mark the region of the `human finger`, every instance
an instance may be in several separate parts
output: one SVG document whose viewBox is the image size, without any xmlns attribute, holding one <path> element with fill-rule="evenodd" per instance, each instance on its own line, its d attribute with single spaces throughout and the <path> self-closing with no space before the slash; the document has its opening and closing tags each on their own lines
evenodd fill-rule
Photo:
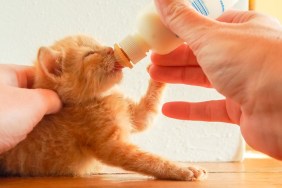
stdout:
<svg viewBox="0 0 282 188">
<path fill-rule="evenodd" d="M 21 67 L 17 67 L 18 80 L 20 85 L 20 87 L 22 87 L 31 88 L 34 82 L 34 67 L 26 66 L 19 66 Z"/>
<path fill-rule="evenodd" d="M 152 53 L 151 58 L 152 63 L 156 65 L 165 66 L 199 66 L 196 58 L 194 54 L 190 48 L 185 44 L 183 44 L 176 49 L 170 53 L 165 55 L 161 55 L 154 53 Z"/>
<path fill-rule="evenodd" d="M 157 81 L 168 83 L 173 83 L 173 84 L 177 83 L 182 84 L 192 85 L 210 88 L 212 86 L 211 85 L 209 81 L 203 71 L 200 67 L 188 67 L 190 66 L 184 67 L 168 67 L 153 65 L 151 65 L 148 71 L 152 79 L 156 80 Z"/>
<path fill-rule="evenodd" d="M 0 74 L 1 82 L 2 84 L 18 87 L 25 88 L 29 88 L 33 85 L 34 77 L 34 67 L 22 65 L 5 64 L 1 64 L 0 66 L 0 70 L 1 76 Z"/>
<path fill-rule="evenodd" d="M 61 109 L 62 105 L 61 101 L 58 95 L 53 91 L 45 89 L 29 89 L 30 93 L 31 91 L 33 96 L 33 101 L 34 105 L 37 105 L 37 108 L 43 111 L 44 114 L 52 114 L 57 112 Z"/>
<path fill-rule="evenodd" d="M 187 42 L 189 46 L 190 46 L 203 37 L 206 33 L 212 29 L 217 29 L 218 25 L 216 21 L 206 17 L 200 14 L 187 3 L 187 1 L 179 0 L 155 0 L 155 4 L 159 13 L 160 17 L 163 22 L 167 27 L 181 38 Z"/>
<path fill-rule="evenodd" d="M 182 102 L 171 102 L 164 104 L 163 108 L 162 109 L 163 114 L 169 117 L 177 119 L 186 120 L 203 121 L 214 122 L 218 122 L 235 123 L 229 116 L 227 111 L 226 102 L 225 100 L 217 100 L 213 101 L 208 101 L 196 103 Z"/>
</svg>

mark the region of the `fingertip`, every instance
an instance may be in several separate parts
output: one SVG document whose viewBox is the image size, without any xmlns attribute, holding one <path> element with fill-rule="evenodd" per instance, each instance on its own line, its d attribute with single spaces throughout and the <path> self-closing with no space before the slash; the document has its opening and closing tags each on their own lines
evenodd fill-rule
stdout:
<svg viewBox="0 0 282 188">
<path fill-rule="evenodd" d="M 157 69 L 156 70 L 156 65 L 152 64 L 151 65 L 147 67 L 147 70 L 150 76 L 153 80 L 158 81 L 158 77 L 159 73 Z"/>
<path fill-rule="evenodd" d="M 40 102 L 42 104 L 42 108 L 44 108 L 46 112 L 46 114 L 52 114 L 57 112 L 61 109 L 62 105 L 62 103 L 58 95 L 54 91 L 45 89 L 35 89 L 34 91 L 36 92 L 39 98 L 39 104 Z"/>
<path fill-rule="evenodd" d="M 169 102 L 164 104 L 162 108 L 162 113 L 166 116 L 170 118 L 172 118 L 182 120 L 189 120 L 189 104 L 185 102 L 176 101 L 174 102 Z"/>
<path fill-rule="evenodd" d="M 148 70 L 148 72 L 152 80 L 153 79 L 155 81 L 165 83 L 170 83 L 171 77 L 171 76 L 167 74 L 166 68 L 161 66 L 155 65 L 152 64 Z"/>
<path fill-rule="evenodd" d="M 158 64 L 162 59 L 162 55 L 152 52 L 152 53 L 150 57 L 152 63 L 154 64 Z"/>
<path fill-rule="evenodd" d="M 168 117 L 172 117 L 171 114 L 172 109 L 171 108 L 171 103 L 169 102 L 165 103 L 164 103 L 162 107 L 162 111 L 163 115 L 167 116 Z"/>
</svg>

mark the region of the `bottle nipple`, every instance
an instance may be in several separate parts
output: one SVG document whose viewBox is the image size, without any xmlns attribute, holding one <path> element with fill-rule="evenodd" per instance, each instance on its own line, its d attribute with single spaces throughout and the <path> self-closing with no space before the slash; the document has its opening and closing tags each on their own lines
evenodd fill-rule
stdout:
<svg viewBox="0 0 282 188">
<path fill-rule="evenodd" d="M 133 68 L 133 65 L 128 57 L 125 53 L 119 46 L 118 44 L 114 44 L 114 55 L 118 62 L 119 63 L 123 66 L 126 67 Z"/>
<path fill-rule="evenodd" d="M 145 40 L 138 34 L 134 34 L 136 35 L 129 35 L 126 37 L 124 39 L 114 46 L 116 57 L 119 61 L 120 60 L 124 67 L 125 66 L 131 68 L 133 68 L 134 64 L 138 63 L 141 60 L 148 55 L 147 54 L 147 53 L 150 49 L 149 45 L 145 42 Z"/>
</svg>

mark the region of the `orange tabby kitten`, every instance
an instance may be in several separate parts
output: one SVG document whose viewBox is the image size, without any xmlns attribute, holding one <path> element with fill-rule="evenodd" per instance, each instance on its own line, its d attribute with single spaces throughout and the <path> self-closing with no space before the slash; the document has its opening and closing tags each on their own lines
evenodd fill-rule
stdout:
<svg viewBox="0 0 282 188">
<path fill-rule="evenodd" d="M 191 167 L 182 167 L 160 157 L 142 151 L 136 146 L 129 143 L 128 138 L 130 133 L 142 131 L 149 125 L 157 110 L 164 84 L 153 81 L 150 82 L 146 95 L 137 103 L 126 98 L 120 93 L 114 91 L 113 86 L 119 83 L 122 78 L 122 68 L 115 58 L 112 48 L 102 46 L 92 39 L 84 36 L 67 37 L 50 47 L 40 48 L 35 66 L 36 70 L 34 88 L 47 88 L 56 91 L 60 97 L 64 105 L 59 113 L 45 116 L 27 138 L 12 149 L 0 156 L 0 169 L 2 175 L 39 176 L 82 176 L 97 173 L 99 162 L 162 179 L 183 180 L 195 180 L 205 176 L 205 171 Z"/>
</svg>

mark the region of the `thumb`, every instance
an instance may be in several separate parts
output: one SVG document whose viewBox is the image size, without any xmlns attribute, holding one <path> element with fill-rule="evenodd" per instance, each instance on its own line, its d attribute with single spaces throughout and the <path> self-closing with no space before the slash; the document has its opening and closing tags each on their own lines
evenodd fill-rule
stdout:
<svg viewBox="0 0 282 188">
<path fill-rule="evenodd" d="M 39 109 L 44 109 L 46 114 L 50 114 L 58 112 L 61 109 L 62 105 L 61 101 L 58 95 L 53 91 L 45 89 L 33 89 L 29 91 L 32 91 L 34 97 L 32 98 L 35 100 L 34 103 L 38 104 Z"/>
<path fill-rule="evenodd" d="M 189 1 L 179 0 L 155 0 L 155 4 L 156 6 L 162 21 L 168 28 L 181 38 L 186 41 L 189 46 L 193 43 L 198 40 L 208 32 L 213 27 L 218 26 L 217 22 L 200 14 L 195 10 L 187 3 Z"/>
</svg>

